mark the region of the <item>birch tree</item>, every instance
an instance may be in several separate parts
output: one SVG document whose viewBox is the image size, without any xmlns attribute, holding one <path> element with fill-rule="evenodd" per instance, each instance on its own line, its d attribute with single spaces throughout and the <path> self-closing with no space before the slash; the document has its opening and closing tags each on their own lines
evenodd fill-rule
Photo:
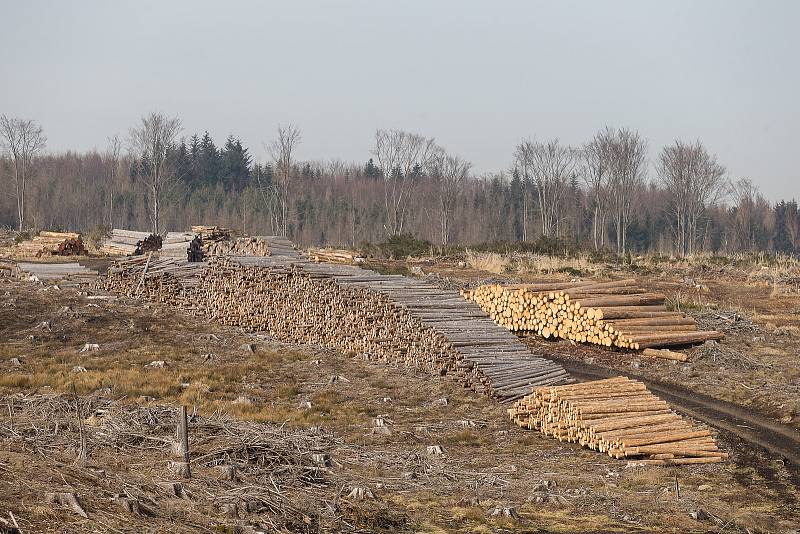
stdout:
<svg viewBox="0 0 800 534">
<path fill-rule="evenodd" d="M 608 185 L 610 177 L 612 154 L 611 147 L 614 135 L 614 131 L 608 127 L 598 132 L 590 142 L 584 146 L 581 152 L 582 162 L 582 176 L 587 188 L 587 195 L 591 202 L 592 214 L 592 237 L 594 249 L 598 250 L 605 245 L 605 238 L 606 220 L 608 209 Z"/>
<path fill-rule="evenodd" d="M 275 219 L 277 223 L 279 234 L 285 237 L 289 237 L 289 209 L 293 192 L 293 182 L 295 153 L 302 139 L 300 130 L 291 124 L 286 126 L 278 126 L 278 138 L 273 141 L 268 150 L 273 162 L 273 172 L 272 197 L 277 209 Z"/>
<path fill-rule="evenodd" d="M 46 146 L 46 139 L 42 127 L 34 121 L 18 118 L 12 118 L 2 115 L 0 119 L 0 140 L 3 146 L 11 155 L 12 176 L 15 188 L 17 210 L 18 228 L 21 232 L 24 227 L 26 211 L 26 195 L 28 182 L 34 172 L 34 162 L 37 155 Z"/>
<path fill-rule="evenodd" d="M 524 141 L 518 145 L 515 154 L 516 165 L 521 170 L 524 180 L 530 178 L 537 198 L 542 236 L 547 237 L 559 236 L 559 223 L 566 194 L 570 189 L 570 183 L 577 173 L 577 155 L 575 149 L 560 144 L 557 138 L 548 142 Z"/>
<path fill-rule="evenodd" d="M 625 129 L 620 129 L 612 136 L 610 146 L 610 172 L 608 184 L 610 210 L 616 230 L 617 253 L 624 254 L 627 250 L 627 231 L 632 219 L 636 201 L 641 194 L 644 185 L 647 162 L 647 143 L 638 133 Z"/>
<path fill-rule="evenodd" d="M 419 182 L 418 169 L 427 168 L 435 147 L 434 139 L 400 130 L 389 130 L 379 129 L 376 133 L 373 153 L 383 176 L 385 213 L 386 217 L 385 228 L 388 235 L 393 236 L 400 235 L 404 229 L 408 204 Z"/>
<path fill-rule="evenodd" d="M 120 167 L 120 161 L 122 146 L 122 142 L 117 134 L 108 138 L 108 143 L 106 155 L 106 159 L 108 167 L 107 174 L 106 192 L 107 204 L 107 223 L 110 228 L 113 228 L 114 222 L 114 198 L 116 183 L 118 179 Z"/>
<path fill-rule="evenodd" d="M 427 175 L 433 180 L 437 197 L 441 245 L 448 245 L 450 237 L 450 222 L 454 205 L 461 194 L 465 183 L 469 175 L 471 164 L 458 156 L 449 154 L 444 149 L 437 147 L 433 152 L 429 162 Z"/>
<path fill-rule="evenodd" d="M 707 206 L 717 201 L 725 191 L 725 167 L 719 164 L 716 156 L 709 153 L 699 140 L 690 144 L 676 139 L 674 144 L 663 148 L 656 167 L 659 179 L 671 198 L 669 209 L 673 220 L 676 243 L 676 248 L 681 255 L 693 254 L 696 250 L 696 243 L 698 235 L 698 225 Z"/>
<path fill-rule="evenodd" d="M 178 135 L 182 129 L 181 122 L 177 117 L 170 118 L 163 114 L 154 112 L 147 116 L 142 117 L 139 125 L 130 129 L 129 134 L 129 143 L 131 151 L 135 158 L 136 171 L 137 175 L 145 180 L 150 202 L 150 217 L 153 233 L 157 234 L 161 231 L 160 220 L 162 203 L 179 181 L 176 171 L 168 159 L 168 153 L 174 146 Z"/>
</svg>

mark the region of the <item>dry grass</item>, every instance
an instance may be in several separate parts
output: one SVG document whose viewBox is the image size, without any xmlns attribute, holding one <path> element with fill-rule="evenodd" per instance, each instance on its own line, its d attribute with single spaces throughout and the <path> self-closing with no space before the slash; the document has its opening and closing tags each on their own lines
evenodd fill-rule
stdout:
<svg viewBox="0 0 800 534">
<path fill-rule="evenodd" d="M 784 526 L 799 518 L 794 511 L 777 512 L 775 503 L 791 497 L 770 490 L 752 491 L 764 481 L 757 472 L 744 483 L 735 480 L 733 463 L 694 469 L 624 469 L 624 463 L 509 426 L 503 408 L 458 386 L 447 378 L 391 368 L 322 349 L 278 344 L 269 339 L 172 313 L 156 306 L 148 309 L 136 303 L 102 302 L 100 308 L 86 307 L 87 300 L 66 290 L 57 298 L 7 284 L 0 291 L 10 290 L 17 308 L 0 312 L 0 393 L 68 392 L 73 383 L 80 394 L 105 395 L 124 405 L 189 404 L 205 415 L 220 413 L 239 420 L 284 424 L 291 428 L 318 427 L 333 431 L 342 444 L 331 452 L 342 487 L 331 488 L 332 493 L 347 492 L 352 485 L 371 487 L 378 501 L 358 504 L 339 503 L 364 531 L 407 532 L 495 532 L 503 529 L 520 532 L 628 531 L 634 527 L 647 532 L 705 530 L 711 526 L 690 520 L 688 511 L 696 502 L 656 502 L 654 488 L 668 485 L 675 475 L 692 476 L 691 485 L 710 483 L 730 502 L 752 501 L 744 524 L 755 527 L 768 519 Z M 3 467 L 23 474 L 17 467 L 35 463 L 41 485 L 60 480 L 44 457 L 26 451 L 16 461 L 0 452 L 0 500 L 25 519 L 35 516 L 26 503 L 36 502 L 35 495 L 5 488 Z M 559 482 L 556 492 L 565 495 L 571 504 L 563 507 L 530 502 L 531 488 L 544 478 Z M 518 522 L 486 518 L 487 509 L 496 504 L 515 506 L 522 519 Z M 67 511 L 44 509 L 40 512 L 64 524 L 63 530 L 76 531 L 76 518 Z M 113 477 L 129 463 L 145 462 L 122 456 L 108 459 L 103 467 Z M 391 433 L 383 436 L 371 432 L 378 416 L 385 418 Z M 221 491 L 208 472 L 196 492 Z M 100 351 L 80 354 L 78 349 L 86 342 L 100 342 Z M 427 455 L 427 445 L 442 445 L 445 455 Z M 166 369 L 145 369 L 152 360 L 167 360 Z M 722 505 L 711 497 L 701 505 L 720 512 Z M 574 487 L 590 492 L 577 498 L 563 492 Z M 481 422 L 477 428 L 462 428 L 461 419 Z M 52 330 L 33 328 L 44 320 L 52 320 Z M 242 343 L 255 344 L 255 354 L 242 351 Z M 464 503 L 478 492 L 480 506 Z M 62 306 L 71 306 L 74 314 L 58 315 Z M 328 382 L 332 375 L 345 376 L 347 381 Z M 439 398 L 448 398 L 447 406 L 432 404 Z M 23 367 L 13 366 L 11 358 L 21 358 Z M 634 525 L 622 519 L 627 515 L 638 519 Z M 86 372 L 72 373 L 76 365 L 86 367 Z M 311 409 L 300 408 L 302 401 L 311 401 Z M 21 446 L 10 440 L 0 448 Z M 217 510 L 207 510 L 208 516 L 219 517 Z"/>
</svg>

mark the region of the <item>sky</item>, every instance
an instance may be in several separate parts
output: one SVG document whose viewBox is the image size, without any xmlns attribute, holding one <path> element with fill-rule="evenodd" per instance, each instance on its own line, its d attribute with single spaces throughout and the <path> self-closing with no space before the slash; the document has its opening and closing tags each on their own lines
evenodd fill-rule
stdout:
<svg viewBox="0 0 800 534">
<path fill-rule="evenodd" d="M 0 113 L 37 120 L 47 132 L 49 152 L 105 150 L 109 135 L 125 135 L 141 116 L 155 110 L 181 118 L 186 136 L 208 130 L 220 146 L 230 133 L 242 139 L 257 160 L 268 159 L 264 146 L 274 138 L 278 124 L 294 124 L 302 130 L 301 159 L 367 161 L 377 128 L 399 128 L 434 137 L 440 145 L 472 162 L 477 174 L 509 169 L 515 144 L 524 138 L 551 139 L 579 146 L 605 125 L 635 129 L 648 139 L 651 163 L 662 147 L 675 141 L 700 139 L 728 170 L 731 179 L 749 178 L 772 200 L 800 196 L 797 153 L 800 149 L 800 41 L 798 1 L 474 1 L 466 0 L 216 1 L 194 0 L 80 1 L 0 0 Z"/>
</svg>

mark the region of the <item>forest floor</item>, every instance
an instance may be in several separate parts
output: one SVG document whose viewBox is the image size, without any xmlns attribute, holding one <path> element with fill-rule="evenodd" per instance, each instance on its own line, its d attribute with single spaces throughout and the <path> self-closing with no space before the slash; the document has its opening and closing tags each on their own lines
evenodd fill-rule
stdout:
<svg viewBox="0 0 800 534">
<path fill-rule="evenodd" d="M 720 447 L 732 454 L 726 463 L 675 467 L 636 466 L 511 425 L 503 406 L 463 389 L 448 379 L 391 367 L 319 347 L 291 345 L 158 306 L 122 298 L 96 299 L 82 291 L 0 279 L 0 532 L 48 532 L 253 532 L 257 531 L 534 532 L 793 532 L 800 524 L 800 468 L 727 431 L 716 432 Z M 646 276 L 645 281 L 702 318 L 728 328 L 725 341 L 691 349 L 688 363 L 661 362 L 599 349 L 529 340 L 534 348 L 576 365 L 622 370 L 741 405 L 790 428 L 799 427 L 798 363 L 800 297 L 747 274 L 676 272 Z M 171 472 L 177 405 L 189 405 L 192 478 L 184 479 Z M 415 273 L 455 286 L 501 276 L 443 261 L 411 265 Z M 515 508 L 519 518 L 491 518 L 494 508 Z M 86 518 L 73 506 L 52 503 L 74 493 Z M 409 267 L 384 261 L 384 270 Z M 542 275 L 513 275 L 517 279 L 543 279 Z M 444 454 L 427 449 L 439 444 Z"/>
</svg>

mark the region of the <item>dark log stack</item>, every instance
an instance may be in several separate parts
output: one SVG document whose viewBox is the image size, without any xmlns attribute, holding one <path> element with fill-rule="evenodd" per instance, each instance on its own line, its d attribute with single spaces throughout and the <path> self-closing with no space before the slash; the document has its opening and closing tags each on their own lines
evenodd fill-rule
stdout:
<svg viewBox="0 0 800 534">
<path fill-rule="evenodd" d="M 41 231 L 39 234 L 28 241 L 24 241 L 15 245 L 11 250 L 11 255 L 15 257 L 34 257 L 86 255 L 87 251 L 81 238 L 81 234 L 69 232 L 61 232 Z"/>
</svg>

